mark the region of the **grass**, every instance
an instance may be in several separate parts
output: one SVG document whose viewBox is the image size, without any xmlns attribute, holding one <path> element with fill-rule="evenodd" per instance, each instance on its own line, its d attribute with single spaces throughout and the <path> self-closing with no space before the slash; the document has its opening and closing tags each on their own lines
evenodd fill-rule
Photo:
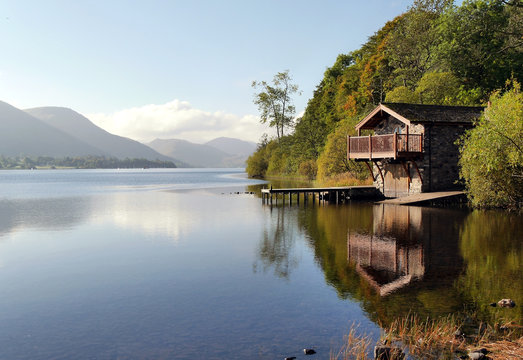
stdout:
<svg viewBox="0 0 523 360">
<path fill-rule="evenodd" d="M 523 326 L 511 322 L 492 326 L 484 323 L 478 322 L 469 316 L 462 320 L 453 316 L 449 316 L 433 320 L 427 319 L 422 319 L 416 315 L 411 314 L 398 319 L 385 328 L 380 343 L 392 344 L 400 348 L 407 354 L 409 359 L 454 359 L 460 356 L 464 356 L 473 349 L 486 348 L 489 352 L 489 358 L 495 360 L 500 359 L 510 360 L 523 359 Z M 361 360 L 372 359 L 370 352 L 372 343 L 367 335 L 357 335 L 357 328 L 352 326 L 341 349 L 335 354 L 331 354 L 331 360 Z"/>
<path fill-rule="evenodd" d="M 353 325 L 350 329 L 349 334 L 345 336 L 343 345 L 340 349 L 336 354 L 331 354 L 330 359 L 333 360 L 343 360 L 348 359 L 363 360 L 368 359 L 368 356 L 372 342 L 372 341 L 368 336 L 364 335 L 357 335 L 358 327 Z"/>
<path fill-rule="evenodd" d="M 338 174 L 327 178 L 315 181 L 315 185 L 322 187 L 332 187 L 353 186 L 368 185 L 372 185 L 372 181 L 370 178 L 363 180 L 355 179 L 351 174 L 347 172 L 347 173 Z"/>
</svg>

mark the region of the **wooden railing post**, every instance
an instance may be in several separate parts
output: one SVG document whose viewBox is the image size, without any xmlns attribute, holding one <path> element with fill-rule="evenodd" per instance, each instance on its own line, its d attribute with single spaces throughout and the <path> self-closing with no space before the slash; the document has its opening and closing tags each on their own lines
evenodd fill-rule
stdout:
<svg viewBox="0 0 523 360">
<path fill-rule="evenodd" d="M 368 138 L 369 140 L 369 159 L 372 159 L 372 137 L 370 134 Z"/>
<path fill-rule="evenodd" d="M 407 124 L 406 129 L 406 149 L 404 149 L 404 151 L 409 152 L 409 127 Z"/>
<path fill-rule="evenodd" d="M 394 132 L 394 142 L 393 146 L 394 152 L 394 159 L 395 161 L 398 154 L 398 133 L 396 132 Z"/>
<path fill-rule="evenodd" d="M 348 135 L 347 138 L 347 159 L 350 159 L 350 135 Z"/>
</svg>

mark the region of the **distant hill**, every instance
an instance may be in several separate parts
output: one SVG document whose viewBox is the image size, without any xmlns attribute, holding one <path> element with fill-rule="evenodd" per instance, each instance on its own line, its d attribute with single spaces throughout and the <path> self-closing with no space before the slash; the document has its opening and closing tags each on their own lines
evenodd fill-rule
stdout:
<svg viewBox="0 0 523 360">
<path fill-rule="evenodd" d="M 140 159 L 168 161 L 172 161 L 179 167 L 245 167 L 245 162 L 248 156 L 253 153 L 256 148 L 256 144 L 238 139 L 222 137 L 212 140 L 205 144 L 196 144 L 183 140 L 175 139 L 163 140 L 157 139 L 146 145 L 127 138 L 111 134 L 97 126 L 84 116 L 70 109 L 62 107 L 43 107 L 28 109 L 23 111 L 8 104 L 0 101 L 0 154 L 7 157 L 28 156 L 32 157 L 47 156 L 55 158 L 96 156 L 111 157 L 121 159 Z"/>
<path fill-rule="evenodd" d="M 61 107 L 40 107 L 25 110 L 26 113 L 40 120 L 46 124 L 62 131 L 95 148 L 99 149 L 104 153 L 120 159 L 131 158 L 142 158 L 150 160 L 154 160 L 173 161 L 174 159 L 159 153 L 147 146 L 141 143 L 131 139 L 111 134 L 95 125 L 88 119 L 82 115 L 70 109 Z"/>
<path fill-rule="evenodd" d="M 246 158 L 254 151 L 248 152 L 249 143 L 241 140 L 228 138 L 219 138 L 204 144 L 197 144 L 178 139 L 158 139 L 146 144 L 158 152 L 164 155 L 175 158 L 188 164 L 192 167 L 245 167 Z M 217 146 L 212 146 L 209 144 L 217 144 Z M 221 150 L 226 149 L 232 152 Z"/>
<path fill-rule="evenodd" d="M 224 152 L 230 154 L 249 156 L 256 150 L 257 144 L 253 142 L 250 142 L 228 137 L 220 137 L 203 144 L 206 145 L 211 146 Z"/>
<path fill-rule="evenodd" d="M 25 155 L 58 157 L 71 156 L 81 156 L 88 155 L 109 156 L 110 154 L 99 148 L 89 144 L 67 133 L 45 123 L 27 113 L 8 104 L 0 101 L 0 155 L 8 156 L 16 156 Z"/>
</svg>

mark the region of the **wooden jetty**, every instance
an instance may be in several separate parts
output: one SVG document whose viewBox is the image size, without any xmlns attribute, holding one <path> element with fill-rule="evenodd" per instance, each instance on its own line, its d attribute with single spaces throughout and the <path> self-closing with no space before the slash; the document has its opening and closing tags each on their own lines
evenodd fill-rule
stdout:
<svg viewBox="0 0 523 360">
<path fill-rule="evenodd" d="M 461 201 L 466 200 L 466 196 L 464 191 L 442 191 L 440 192 L 431 192 L 415 194 L 403 197 L 388 199 L 378 202 L 381 204 L 410 205 L 421 205 L 434 203 L 457 202 Z"/>
<path fill-rule="evenodd" d="M 273 189 L 272 187 L 268 189 L 262 189 L 262 203 L 271 205 L 278 204 L 278 198 L 281 198 L 282 205 L 286 203 L 286 197 L 290 206 L 293 202 L 293 198 L 295 198 L 297 204 L 300 205 L 300 199 L 302 196 L 304 204 L 310 201 L 313 203 L 317 200 L 319 204 L 327 202 L 337 204 L 345 202 L 348 200 L 371 199 L 379 198 L 379 191 L 373 186 L 351 186 L 349 187 L 336 187 L 314 188 L 289 188 Z"/>
</svg>

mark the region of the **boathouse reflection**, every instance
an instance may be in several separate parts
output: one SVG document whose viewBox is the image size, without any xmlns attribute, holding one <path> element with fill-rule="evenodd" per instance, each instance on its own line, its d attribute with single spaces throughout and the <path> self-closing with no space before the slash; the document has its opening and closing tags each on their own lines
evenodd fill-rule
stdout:
<svg viewBox="0 0 523 360">
<path fill-rule="evenodd" d="M 436 277 L 457 275 L 462 267 L 462 261 L 458 249 L 458 230 L 439 218 L 444 215 L 440 210 L 417 207 L 378 205 L 373 207 L 373 228 L 368 234 L 349 228 L 347 239 L 347 256 L 349 263 L 354 264 L 356 271 L 380 296 L 385 296 L 422 279 L 432 279 Z"/>
</svg>

